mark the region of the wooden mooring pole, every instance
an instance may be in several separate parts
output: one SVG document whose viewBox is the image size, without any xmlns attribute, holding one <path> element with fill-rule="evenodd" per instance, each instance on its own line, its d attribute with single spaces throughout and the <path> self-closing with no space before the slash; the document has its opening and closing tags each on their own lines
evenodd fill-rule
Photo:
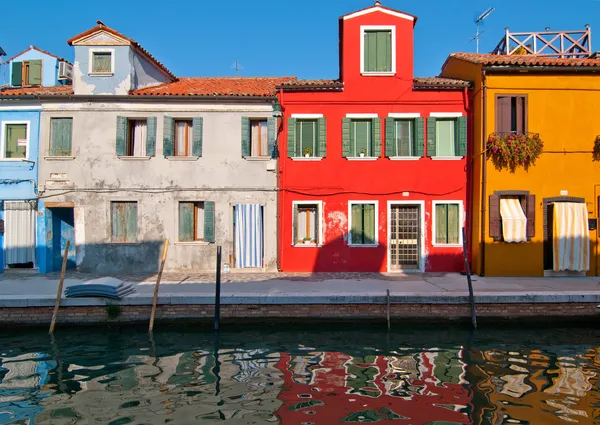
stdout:
<svg viewBox="0 0 600 425">
<path fill-rule="evenodd" d="M 389 331 L 391 325 L 390 322 L 390 291 L 391 290 L 387 289 L 386 304 L 387 302 L 387 325 Z"/>
<path fill-rule="evenodd" d="M 158 275 L 157 280 L 154 291 L 153 302 L 149 326 L 149 332 L 152 332 L 153 330 L 156 309 L 160 283 L 166 259 L 168 247 L 168 239 L 165 239 L 163 253 Z"/>
<path fill-rule="evenodd" d="M 66 241 L 66 245 L 62 264 L 61 275 L 57 291 L 57 296 L 54 310 L 49 330 L 49 334 L 53 334 L 60 304 L 62 294 L 67 262 L 68 257 L 68 253 L 70 246 L 70 241 Z"/>
<path fill-rule="evenodd" d="M 219 332 L 220 324 L 220 303 L 221 281 L 221 259 L 222 249 L 220 245 L 217 248 L 216 273 L 216 282 L 215 295 L 214 318 L 214 330 Z"/>
<path fill-rule="evenodd" d="M 466 230 L 464 226 L 462 229 L 462 235 L 463 253 L 465 264 L 465 269 L 466 273 L 469 292 L 469 299 L 470 303 L 472 324 L 474 329 L 477 329 L 477 323 L 475 307 L 474 296 L 471 277 L 471 273 L 469 264 L 466 246 Z"/>
</svg>

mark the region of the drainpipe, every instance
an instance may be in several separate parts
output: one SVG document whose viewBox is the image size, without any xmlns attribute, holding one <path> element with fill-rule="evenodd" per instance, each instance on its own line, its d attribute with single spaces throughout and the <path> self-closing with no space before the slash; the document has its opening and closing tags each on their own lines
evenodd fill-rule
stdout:
<svg viewBox="0 0 600 425">
<path fill-rule="evenodd" d="M 473 166 L 469 158 L 474 158 L 474 151 L 475 153 L 474 143 L 475 139 L 473 131 L 468 131 L 468 134 L 472 134 L 472 142 L 468 144 L 466 167 L 467 183 L 467 204 L 466 209 L 467 213 L 466 228 L 467 226 L 466 237 L 467 251 L 469 264 L 472 265 L 472 243 L 473 239 L 472 230 L 473 210 L 472 212 L 473 198 Z M 474 115 L 471 106 L 473 99 L 468 98 L 470 97 L 469 91 L 466 87 L 464 90 L 464 97 L 465 109 L 467 116 L 468 125 L 472 128 L 474 128 L 473 117 Z"/>
<path fill-rule="evenodd" d="M 277 170 L 277 201 L 278 205 L 277 218 L 277 267 L 278 271 L 282 272 L 283 254 L 283 245 L 281 241 L 282 229 L 282 212 L 284 211 L 283 206 L 283 195 L 284 193 L 282 189 L 284 186 L 283 182 L 284 176 L 284 167 L 285 159 L 280 155 L 281 149 L 278 149 Z M 281 123 L 278 129 L 278 145 L 282 144 L 281 137 L 285 123 L 283 100 L 283 89 L 279 88 L 279 102 L 281 109 Z"/>
<path fill-rule="evenodd" d="M 486 183 L 487 155 L 486 148 L 487 126 L 487 98 L 486 75 L 486 71 L 482 69 L 482 137 L 482 165 L 481 200 L 480 245 L 480 275 L 485 276 L 485 245 L 486 233 L 485 229 L 486 219 L 486 208 L 487 204 Z"/>
</svg>

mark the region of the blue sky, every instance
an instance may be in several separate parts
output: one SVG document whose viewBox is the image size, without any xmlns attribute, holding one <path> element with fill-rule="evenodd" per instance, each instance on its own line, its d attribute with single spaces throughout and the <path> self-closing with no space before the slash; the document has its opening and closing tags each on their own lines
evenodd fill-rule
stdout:
<svg viewBox="0 0 600 425">
<path fill-rule="evenodd" d="M 373 4 L 373 0 L 281 0 L 277 1 L 249 0 L 180 0 L 168 2 L 153 0 L 138 1 L 124 0 L 104 0 L 76 8 L 77 2 L 65 3 L 71 6 L 56 7 L 54 2 L 32 0 L 37 5 L 26 13 L 26 22 L 17 14 L 11 19 L 2 19 L 0 26 L 0 46 L 11 56 L 33 44 L 72 61 L 72 48 L 65 43 L 67 39 L 94 26 L 97 19 L 137 41 L 178 76 L 215 76 L 236 75 L 232 65 L 237 59 L 243 68 L 240 75 L 251 76 L 274 75 L 295 75 L 301 78 L 336 78 L 338 74 L 338 17 Z M 433 0 L 428 1 L 382 0 L 383 5 L 419 16 L 415 31 L 415 76 L 436 76 L 448 54 L 457 51 L 475 51 L 475 42 L 468 42 L 475 34 L 474 17 L 492 5 L 497 10 L 486 20 L 480 43 L 480 52 L 489 52 L 500 40 L 507 25 L 513 31 L 541 31 L 547 26 L 554 30 L 582 29 L 586 23 L 592 26 L 592 39 L 600 40 L 600 0 L 580 0 L 575 2 L 548 0 Z"/>
</svg>

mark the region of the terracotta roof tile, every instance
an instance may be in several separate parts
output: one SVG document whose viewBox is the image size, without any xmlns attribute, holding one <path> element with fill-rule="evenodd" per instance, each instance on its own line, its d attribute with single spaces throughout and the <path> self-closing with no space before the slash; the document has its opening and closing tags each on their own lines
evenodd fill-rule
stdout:
<svg viewBox="0 0 600 425">
<path fill-rule="evenodd" d="M 86 37 L 99 31 L 105 31 L 130 42 L 132 46 L 148 58 L 152 62 L 165 72 L 168 76 L 175 80 L 178 78 L 166 68 L 166 66 L 159 61 L 153 56 L 136 41 L 124 35 L 113 29 L 106 26 L 98 20 L 98 25 L 91 29 L 77 35 L 66 41 L 70 46 L 76 41 L 82 38 Z"/>
<path fill-rule="evenodd" d="M 259 96 L 270 97 L 276 95 L 276 88 L 280 85 L 286 82 L 295 80 L 296 77 L 206 77 L 202 78 L 180 78 L 177 82 L 168 83 L 136 90 L 130 94 L 134 96 L 232 96 L 236 97 L 241 96 Z"/>
<path fill-rule="evenodd" d="M 426 77 L 422 78 L 416 77 L 413 81 L 414 88 L 431 89 L 456 89 L 467 88 L 471 87 L 471 82 L 469 81 L 457 79 L 441 77 Z"/>
<path fill-rule="evenodd" d="M 293 80 L 280 84 L 279 88 L 280 87 L 284 89 L 295 90 L 333 90 L 342 89 L 344 86 L 343 82 L 336 80 L 318 79 L 320 80 Z"/>
<path fill-rule="evenodd" d="M 65 96 L 73 94 L 73 90 L 72 85 L 60 85 L 62 86 L 39 87 L 13 88 L 8 87 L 0 90 L 0 97 L 10 97 L 33 96 Z"/>
<path fill-rule="evenodd" d="M 448 57 L 486 66 L 514 66 L 531 67 L 542 66 L 565 67 L 600 67 L 600 59 L 578 58 L 559 58 L 525 55 L 504 55 L 486 54 L 464 53 L 453 53 Z"/>
<path fill-rule="evenodd" d="M 62 61 L 70 63 L 70 62 L 63 58 L 55 55 L 49 52 L 32 45 L 28 47 L 28 48 L 21 52 L 15 55 L 6 61 L 7 63 L 11 61 L 17 57 L 31 50 L 35 50 L 48 55 L 57 59 L 60 61 Z"/>
</svg>

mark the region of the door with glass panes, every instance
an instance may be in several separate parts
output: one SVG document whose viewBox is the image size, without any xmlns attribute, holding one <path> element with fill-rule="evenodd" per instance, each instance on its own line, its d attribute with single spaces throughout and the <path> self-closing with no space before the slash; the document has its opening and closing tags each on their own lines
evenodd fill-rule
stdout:
<svg viewBox="0 0 600 425">
<path fill-rule="evenodd" d="M 416 270 L 420 268 L 421 251 L 421 216 L 420 205 L 403 204 L 390 205 L 390 216 L 389 255 L 390 263 L 389 267 L 391 271 L 412 270 Z"/>
</svg>

